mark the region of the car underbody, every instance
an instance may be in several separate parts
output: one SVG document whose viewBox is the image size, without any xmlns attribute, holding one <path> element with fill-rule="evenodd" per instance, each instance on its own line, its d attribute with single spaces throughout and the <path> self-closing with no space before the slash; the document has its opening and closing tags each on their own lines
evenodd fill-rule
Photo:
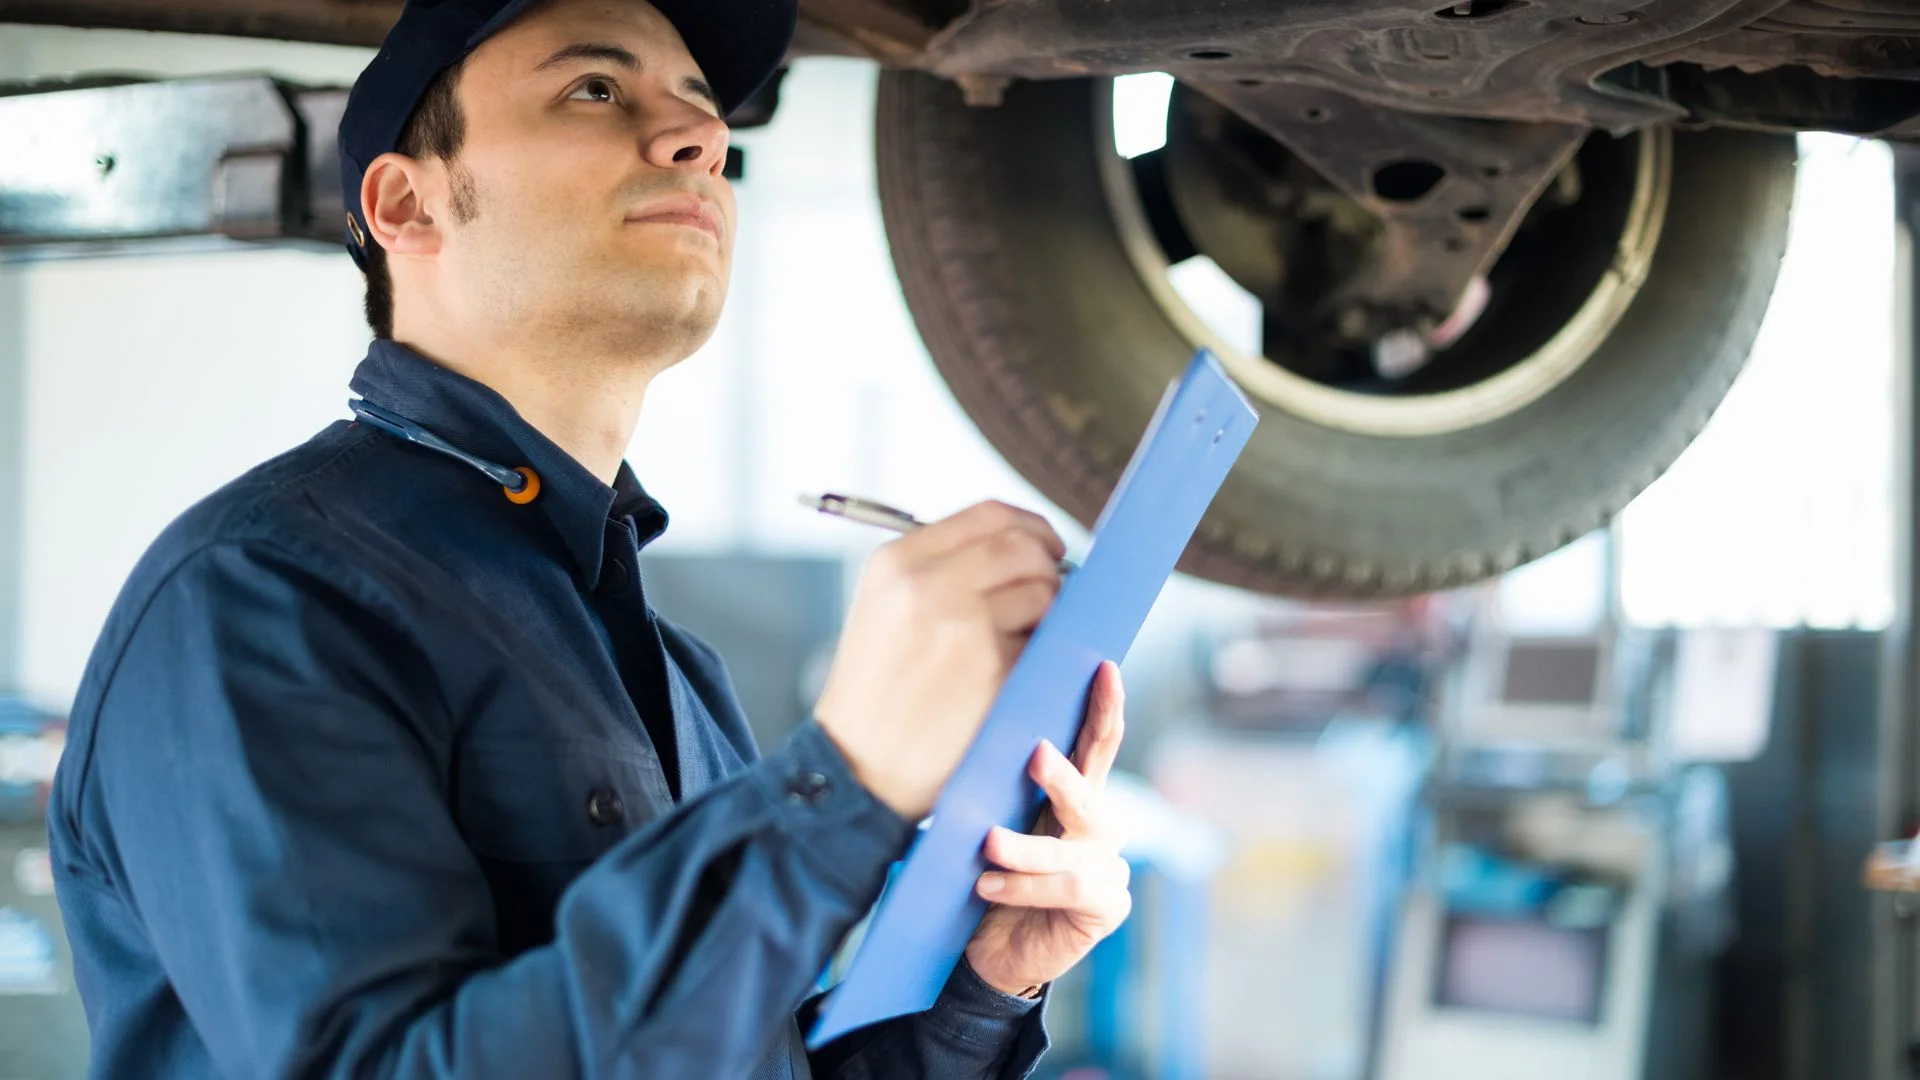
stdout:
<svg viewBox="0 0 1920 1080">
<path fill-rule="evenodd" d="M 1677 121 L 1898 136 L 1920 115 L 1920 7 L 1898 0 L 1463 0 L 1442 8 L 1399 0 L 1236 0 L 1207 4 L 1163 0 L 803 0 L 795 54 L 863 56 L 956 79 L 979 101 L 991 101 L 1005 81 L 1166 71 L 1187 82 L 1311 85 L 1410 112 L 1581 124 L 1619 134 L 1654 122 Z M 401 6 L 393 0 L 0 0 L 0 21 L 187 32 L 370 46 L 379 42 Z"/>
<path fill-rule="evenodd" d="M 1822 129 L 1897 138 L 1920 126 L 1920 50 L 1906 34 L 1920 32 L 1920 11 L 1895 0 L 1461 0 L 1440 9 L 1393 0 L 1233 0 L 1225 5 L 1157 0 L 1023 0 L 969 4 L 948 0 L 802 0 L 796 55 L 858 55 L 954 80 L 972 105 L 993 106 L 1012 83 L 1165 71 L 1299 156 L 1384 227 L 1377 257 L 1321 300 L 1350 342 L 1371 341 L 1441 325 L 1505 248 L 1527 213 L 1593 129 L 1619 136 L 1661 123 L 1780 130 Z M 377 44 L 400 7 L 394 0 L 0 0 L 0 20 L 211 33 L 363 45 Z M 747 126 L 772 117 L 777 87 L 744 111 Z"/>
</svg>

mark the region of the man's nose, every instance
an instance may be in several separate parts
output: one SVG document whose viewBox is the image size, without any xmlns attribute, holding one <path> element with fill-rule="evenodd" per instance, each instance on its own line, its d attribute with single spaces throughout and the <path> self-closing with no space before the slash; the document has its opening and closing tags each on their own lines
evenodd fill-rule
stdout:
<svg viewBox="0 0 1920 1080">
<path fill-rule="evenodd" d="M 724 121 L 689 104 L 680 116 L 657 128 L 643 140 L 643 154 L 651 164 L 668 169 L 706 172 L 717 178 L 724 167 L 730 131 Z"/>
</svg>

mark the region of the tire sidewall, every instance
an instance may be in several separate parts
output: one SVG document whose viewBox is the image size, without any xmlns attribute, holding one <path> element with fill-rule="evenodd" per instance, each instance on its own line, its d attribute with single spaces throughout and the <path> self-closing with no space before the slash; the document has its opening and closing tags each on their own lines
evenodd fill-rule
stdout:
<svg viewBox="0 0 1920 1080">
<path fill-rule="evenodd" d="M 1573 374 L 1534 402 L 1477 428 L 1414 438 L 1373 436 L 1332 429 L 1263 403 L 1262 422 L 1181 563 L 1191 573 L 1264 591 L 1319 596 L 1401 595 L 1465 583 L 1546 553 L 1601 525 L 1662 472 L 1704 425 L 1743 365 L 1764 314 L 1785 247 L 1796 151 L 1791 136 L 1711 130 L 1674 133 L 1667 211 L 1646 280 L 1609 335 Z M 969 109 L 949 83 L 913 72 L 882 75 L 877 146 L 882 206 L 903 289 L 932 357 L 961 404 L 1014 467 L 1083 523 L 1097 516 L 1162 393 L 1194 349 L 1147 288 L 1125 248 L 1101 183 L 1098 154 L 1110 153 L 1104 87 L 1089 82 L 1021 83 L 997 109 Z"/>
</svg>

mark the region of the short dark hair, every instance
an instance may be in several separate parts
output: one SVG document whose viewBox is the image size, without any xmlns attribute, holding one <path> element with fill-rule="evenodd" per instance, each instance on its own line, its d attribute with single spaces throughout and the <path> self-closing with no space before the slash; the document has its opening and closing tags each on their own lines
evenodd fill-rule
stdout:
<svg viewBox="0 0 1920 1080">
<path fill-rule="evenodd" d="M 416 159 L 435 158 L 452 163 L 461 147 L 464 136 L 464 118 L 456 94 L 458 78 L 464 65 L 464 60 L 441 71 L 427 88 L 403 130 L 395 148 L 399 153 Z M 393 330 L 393 295 L 386 254 L 374 237 L 368 235 L 365 254 L 365 313 L 375 338 L 391 338 Z"/>
</svg>

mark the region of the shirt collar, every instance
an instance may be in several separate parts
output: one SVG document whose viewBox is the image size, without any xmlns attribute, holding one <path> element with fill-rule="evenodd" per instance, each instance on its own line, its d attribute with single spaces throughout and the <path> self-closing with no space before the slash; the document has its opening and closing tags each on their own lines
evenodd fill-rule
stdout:
<svg viewBox="0 0 1920 1080">
<path fill-rule="evenodd" d="M 598 584 L 608 523 L 632 517 L 638 544 L 643 547 L 664 532 L 669 522 L 665 510 L 647 494 L 624 461 L 610 487 L 525 420 L 504 397 L 483 384 L 438 365 L 405 346 L 388 339 L 375 339 L 353 376 L 349 387 L 364 399 L 402 416 L 466 452 L 512 467 L 527 466 L 539 475 L 542 489 L 532 505 L 545 513 L 576 565 L 577 578 L 585 589 Z M 476 491 L 505 498 L 478 470 L 474 471 Z"/>
</svg>

